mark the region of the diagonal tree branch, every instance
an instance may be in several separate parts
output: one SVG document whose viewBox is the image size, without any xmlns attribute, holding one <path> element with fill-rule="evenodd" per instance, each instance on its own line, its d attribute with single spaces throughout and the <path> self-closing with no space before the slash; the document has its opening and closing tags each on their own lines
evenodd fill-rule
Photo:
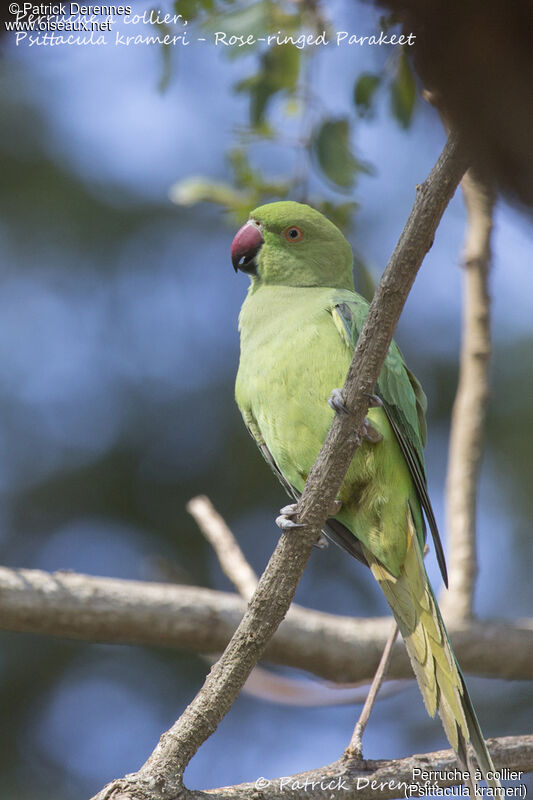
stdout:
<svg viewBox="0 0 533 800">
<path fill-rule="evenodd" d="M 332 682 L 326 683 L 279 674 L 257 664 L 251 672 L 242 688 L 242 693 L 267 701 L 286 705 L 317 706 L 366 703 L 368 687 L 360 683 L 350 686 L 346 685 L 340 686 Z M 253 594 L 258 581 L 257 577 L 245 557 L 231 530 L 206 496 L 196 496 L 189 501 L 186 507 L 196 521 L 201 531 L 214 548 L 223 571 L 232 582 L 242 598 L 248 601 Z M 390 682 L 380 697 L 398 692 L 404 685 L 402 681 Z M 214 657 L 204 656 L 211 665 L 215 661 Z"/>
<path fill-rule="evenodd" d="M 490 323 L 490 300 L 488 287 L 493 208 L 495 199 L 493 190 L 474 169 L 469 169 L 461 182 L 467 213 L 467 227 L 463 261 L 465 270 L 464 279 L 463 326 L 458 387 L 452 413 L 447 480 L 447 509 L 449 548 L 449 591 L 442 595 L 442 610 L 448 617 L 467 618 L 473 616 L 473 601 L 477 571 L 476 534 L 476 507 L 477 487 L 482 457 L 486 410 L 489 392 L 489 373 L 491 346 Z"/>
<path fill-rule="evenodd" d="M 304 524 L 297 536 L 282 536 L 250 602 L 245 616 L 220 659 L 212 668 L 201 690 L 170 730 L 163 735 L 153 753 L 138 772 L 110 784 L 99 793 L 98 800 L 147 800 L 174 800 L 188 796 L 183 784 L 183 773 L 190 760 L 204 741 L 212 734 L 235 700 L 247 677 L 287 612 L 300 578 L 360 440 L 360 432 L 368 405 L 366 395 L 372 393 L 405 301 L 424 257 L 431 246 L 438 225 L 444 211 L 468 165 L 468 156 L 461 142 L 452 134 L 429 177 L 418 189 L 414 206 L 377 289 L 357 345 L 344 387 L 344 398 L 351 415 L 337 415 L 308 479 L 299 504 L 299 521 Z"/>
</svg>

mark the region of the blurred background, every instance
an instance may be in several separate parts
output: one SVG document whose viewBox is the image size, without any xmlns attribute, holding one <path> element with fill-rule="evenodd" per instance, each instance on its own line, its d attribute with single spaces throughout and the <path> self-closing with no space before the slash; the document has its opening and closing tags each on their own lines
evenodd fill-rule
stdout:
<svg viewBox="0 0 533 800">
<path fill-rule="evenodd" d="M 16 46 L 12 32 L 2 34 L 0 77 L 0 562 L 10 567 L 74 570 L 94 575 L 181 582 L 230 590 L 215 558 L 183 507 L 191 495 L 207 493 L 231 526 L 255 570 L 262 571 L 278 538 L 274 518 L 286 499 L 246 433 L 232 397 L 238 358 L 237 315 L 247 288 L 247 277 L 234 274 L 228 256 L 233 233 L 259 201 L 287 196 L 313 201 L 343 227 L 356 252 L 358 287 L 368 295 L 386 263 L 414 199 L 414 186 L 425 178 L 445 141 L 438 115 L 420 99 L 420 86 L 401 48 L 347 46 L 222 49 L 211 42 L 212 32 L 327 29 L 370 35 L 394 23 L 368 4 L 342 0 L 320 7 L 269 2 L 188 3 L 161 3 L 161 12 L 180 11 L 189 22 L 190 46 Z M 153 648 L 95 645 L 13 633 L 0 633 L 0 800 L 72 800 L 92 795 L 109 780 L 138 768 L 202 683 L 208 666 L 194 654 Z M 530 221 L 524 213 L 500 202 L 496 211 L 492 278 L 494 353 L 487 446 L 480 491 L 479 532 L 480 568 L 475 607 L 481 616 L 530 617 L 533 609 L 532 558 L 533 319 Z M 465 220 L 460 193 L 450 205 L 406 307 L 396 338 L 429 398 L 429 490 L 446 541 L 443 501 L 449 419 L 457 377 L 461 298 L 461 251 Z M 205 788 L 301 771 L 336 759 L 350 738 L 358 707 L 289 709 L 243 696 L 186 770 L 188 786 Z M 297 595 L 298 603 L 331 612 L 358 615 L 386 613 L 385 601 L 366 571 L 334 548 L 314 553 Z M 400 694 L 377 704 L 364 740 L 366 757 L 396 757 L 446 746 L 441 725 L 427 717 L 415 683 Z M 532 684 L 469 679 L 473 698 L 487 737 L 531 732 Z M 429 576 L 440 585 L 433 560 Z M 137 13 L 151 6 L 132 2 Z"/>
</svg>

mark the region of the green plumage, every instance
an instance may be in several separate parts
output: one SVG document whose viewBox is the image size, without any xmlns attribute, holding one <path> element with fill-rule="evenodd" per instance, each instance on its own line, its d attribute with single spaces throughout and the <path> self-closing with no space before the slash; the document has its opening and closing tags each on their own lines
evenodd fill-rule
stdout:
<svg viewBox="0 0 533 800">
<path fill-rule="evenodd" d="M 260 207 L 250 214 L 265 239 L 251 267 L 251 285 L 240 314 L 241 356 L 236 385 L 236 399 L 246 425 L 290 495 L 298 497 L 330 427 L 334 413 L 327 403 L 333 389 L 342 386 L 369 306 L 353 288 L 351 248 L 339 230 L 317 211 L 299 203 L 281 202 Z M 342 504 L 329 533 L 367 563 L 381 586 L 405 640 L 427 710 L 432 715 L 438 710 L 449 740 L 463 762 L 467 762 L 466 743 L 471 742 L 484 777 L 493 767 L 453 653 L 421 558 L 425 539 L 424 509 L 440 555 L 440 543 L 427 493 L 423 451 L 425 440 L 425 396 L 393 342 L 375 389 L 384 405 L 369 409 L 367 417 L 382 439 L 376 443 L 364 440 L 355 454 L 338 496 Z"/>
</svg>

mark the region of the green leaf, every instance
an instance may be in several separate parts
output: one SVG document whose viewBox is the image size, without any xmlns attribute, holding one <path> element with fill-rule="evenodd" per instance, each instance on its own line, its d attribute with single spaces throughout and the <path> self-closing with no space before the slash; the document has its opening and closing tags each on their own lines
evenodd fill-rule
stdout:
<svg viewBox="0 0 533 800">
<path fill-rule="evenodd" d="M 407 129 L 411 123 L 415 106 L 416 92 L 415 82 L 405 50 L 402 50 L 399 60 L 397 74 L 391 86 L 391 107 L 393 115 L 403 128 Z"/>
<path fill-rule="evenodd" d="M 270 4 L 269 0 L 261 0 L 251 5 L 226 13 L 208 21 L 204 27 L 212 31 L 219 30 L 225 32 L 228 39 L 232 36 L 242 36 L 246 37 L 251 34 L 256 38 L 264 36 L 269 24 L 270 18 Z M 227 50 L 241 49 L 249 53 L 250 47 L 240 48 L 234 48 L 232 47 Z"/>
<path fill-rule="evenodd" d="M 212 202 L 230 209 L 247 203 L 247 195 L 234 189 L 231 185 L 225 183 L 213 181 L 200 177 L 189 177 L 174 184 L 169 191 L 169 197 L 175 204 L 183 206 L 191 206 L 201 202 Z"/>
<path fill-rule="evenodd" d="M 355 84 L 354 89 L 354 103 L 361 117 L 370 117 L 373 111 L 372 107 L 376 91 L 381 82 L 381 76 L 366 72 L 360 75 Z"/>
<path fill-rule="evenodd" d="M 325 120 L 312 135 L 311 144 L 311 151 L 316 159 L 321 170 L 327 179 L 342 189 L 347 190 L 353 187 L 357 174 L 361 172 L 371 172 L 369 166 L 358 160 L 353 154 L 351 148 L 351 134 L 349 121 L 345 118 Z"/>
<path fill-rule="evenodd" d="M 174 7 L 175 12 L 182 15 L 183 19 L 189 21 L 194 20 L 202 9 L 202 4 L 196 0 L 176 0 Z"/>
<path fill-rule="evenodd" d="M 262 123 L 270 102 L 275 95 L 280 92 L 293 93 L 297 88 L 300 64 L 300 51 L 292 45 L 281 45 L 270 48 L 262 55 L 260 61 L 260 70 L 257 74 L 246 79 L 237 84 L 236 91 L 241 92 L 248 92 L 250 96 L 250 121 L 252 126 L 256 127 Z"/>
</svg>

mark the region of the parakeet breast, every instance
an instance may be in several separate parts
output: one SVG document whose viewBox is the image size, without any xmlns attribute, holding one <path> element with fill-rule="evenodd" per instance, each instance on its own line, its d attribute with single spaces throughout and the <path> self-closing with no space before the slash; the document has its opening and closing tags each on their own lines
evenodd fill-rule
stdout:
<svg viewBox="0 0 533 800">
<path fill-rule="evenodd" d="M 301 492 L 310 468 L 316 458 L 333 418 L 333 413 L 327 402 L 332 389 L 343 385 L 351 355 L 339 336 L 331 316 L 336 290 L 320 288 L 262 287 L 248 294 L 240 315 L 241 355 L 236 387 L 236 400 L 245 418 L 250 414 L 278 465 L 290 482 Z"/>
<path fill-rule="evenodd" d="M 247 426 L 259 445 L 265 445 L 285 479 L 299 492 L 303 491 L 306 479 L 328 432 L 334 414 L 327 402 L 333 389 L 342 387 L 353 353 L 353 343 L 347 342 L 332 313 L 337 303 L 346 299 L 347 293 L 336 289 L 275 286 L 261 286 L 250 290 L 240 314 L 241 356 L 236 385 L 236 399 Z M 343 509 L 335 516 L 361 541 L 368 546 L 393 573 L 397 573 L 405 555 L 405 509 L 408 498 L 417 504 L 412 482 L 395 437 L 382 409 L 371 408 L 367 416 L 382 439 L 376 445 L 364 441 L 356 452 L 339 494 Z"/>
</svg>

